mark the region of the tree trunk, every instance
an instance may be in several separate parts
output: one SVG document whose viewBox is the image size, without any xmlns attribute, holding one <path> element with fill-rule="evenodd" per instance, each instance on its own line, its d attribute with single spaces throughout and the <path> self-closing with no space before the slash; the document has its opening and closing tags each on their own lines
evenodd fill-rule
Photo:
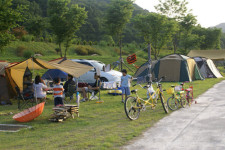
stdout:
<svg viewBox="0 0 225 150">
<path fill-rule="evenodd" d="M 60 42 L 59 45 L 60 56 L 63 57 L 62 53 L 61 44 Z"/>
<path fill-rule="evenodd" d="M 177 49 L 176 42 L 173 42 L 173 44 L 174 54 L 175 54 Z"/>
<path fill-rule="evenodd" d="M 64 57 L 66 58 L 67 51 L 69 46 L 69 42 L 67 40 L 66 45 L 66 47 Z"/>
</svg>

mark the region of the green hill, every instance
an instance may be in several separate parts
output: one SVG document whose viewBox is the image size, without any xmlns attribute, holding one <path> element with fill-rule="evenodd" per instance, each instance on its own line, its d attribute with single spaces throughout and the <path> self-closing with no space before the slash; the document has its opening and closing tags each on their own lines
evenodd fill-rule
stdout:
<svg viewBox="0 0 225 150">
<path fill-rule="evenodd" d="M 88 13 L 88 17 L 86 21 L 86 24 L 82 26 L 82 27 L 79 32 L 78 30 L 77 37 L 82 40 L 91 41 L 99 41 L 104 39 L 104 35 L 106 35 L 106 30 L 104 26 L 105 17 L 107 10 L 109 7 L 108 6 L 112 0 L 71 0 L 71 4 L 77 4 L 81 7 L 85 7 L 85 9 Z M 36 18 L 40 19 L 40 17 L 44 19 L 40 21 L 45 22 L 46 20 L 46 26 L 48 26 L 47 19 L 48 21 L 48 0 L 13 0 L 13 8 L 17 9 L 17 6 L 22 4 L 28 6 L 28 8 L 24 14 L 26 14 L 26 21 L 21 24 L 26 27 L 25 28 L 29 33 L 29 29 L 31 26 L 32 21 Z M 143 38 L 141 38 L 137 35 L 137 31 L 133 28 L 132 23 L 131 21 L 130 24 L 128 24 L 126 29 L 124 33 L 124 37 L 123 42 L 128 43 L 134 41 L 139 43 L 143 43 Z M 134 6 L 133 16 L 134 16 L 138 14 L 149 12 L 148 11 L 143 9 L 137 5 L 135 3 Z M 45 33 L 44 31 L 42 37 L 47 37 L 46 33 L 51 35 L 51 30 L 47 29 Z"/>
</svg>

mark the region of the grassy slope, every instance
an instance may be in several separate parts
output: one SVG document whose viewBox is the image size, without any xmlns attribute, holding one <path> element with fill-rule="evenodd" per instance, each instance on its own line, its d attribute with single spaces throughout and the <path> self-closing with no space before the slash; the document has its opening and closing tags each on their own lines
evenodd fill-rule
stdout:
<svg viewBox="0 0 225 150">
<path fill-rule="evenodd" d="M 4 133 L 0 132 L 0 149 L 39 149 L 43 148 L 48 149 L 54 149 L 58 148 L 63 149 L 117 149 L 133 138 L 140 135 L 140 134 L 159 120 L 166 116 L 160 103 L 155 110 L 148 109 L 144 112 L 142 112 L 139 119 L 135 121 L 131 121 L 126 118 L 120 96 L 111 96 L 107 95 L 107 91 L 102 91 L 102 98 L 105 102 L 102 104 L 97 104 L 93 101 L 89 102 L 81 103 L 80 112 L 80 118 L 74 119 L 69 119 L 62 123 L 53 123 L 48 121 L 52 112 L 51 108 L 53 107 L 52 100 L 49 100 L 45 107 L 43 114 L 33 121 L 25 124 L 32 126 L 32 129 L 24 130 L 17 133 Z M 202 81 L 193 81 L 195 97 L 204 92 L 215 84 L 221 81 L 223 79 L 209 79 Z M 16 108 L 16 102 L 14 101 L 14 106 L 0 106 L 0 114 L 10 112 L 15 113 L 19 111 Z M 14 121 L 13 122 L 12 115 L 8 116 L 0 116 L 0 124 L 4 123 L 9 124 L 21 124 Z M 139 95 L 146 96 L 146 91 L 139 89 Z M 163 83 L 163 88 L 169 88 L 172 83 Z M 164 96 L 168 98 L 169 94 Z"/>
</svg>

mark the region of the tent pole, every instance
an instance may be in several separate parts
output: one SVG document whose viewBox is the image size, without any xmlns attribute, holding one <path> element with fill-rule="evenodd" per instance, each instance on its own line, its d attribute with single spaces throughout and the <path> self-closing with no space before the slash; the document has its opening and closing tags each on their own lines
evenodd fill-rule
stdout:
<svg viewBox="0 0 225 150">
<path fill-rule="evenodd" d="M 152 80 L 151 69 L 151 46 L 149 42 L 148 44 L 148 69 L 149 67 L 148 74 L 148 84 L 151 84 Z"/>
<path fill-rule="evenodd" d="M 76 78 L 76 101 L 78 108 L 79 106 L 79 101 L 78 94 L 79 96 L 78 89 L 78 78 Z"/>
</svg>

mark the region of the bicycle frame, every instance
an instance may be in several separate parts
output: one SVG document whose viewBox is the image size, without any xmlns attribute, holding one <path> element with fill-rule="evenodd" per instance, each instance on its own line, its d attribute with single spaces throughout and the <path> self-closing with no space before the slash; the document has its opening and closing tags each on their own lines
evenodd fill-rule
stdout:
<svg viewBox="0 0 225 150">
<path fill-rule="evenodd" d="M 161 83 L 160 85 L 157 81 L 156 84 L 157 82 L 157 88 L 155 92 L 151 94 L 149 92 L 149 96 L 151 96 L 146 100 L 145 100 L 140 97 L 139 96 L 137 92 L 135 93 L 137 101 L 137 103 L 141 104 L 141 100 L 142 101 L 145 103 L 142 105 L 146 106 L 149 105 L 154 108 L 156 105 L 154 104 L 154 100 L 158 97 L 153 98 L 153 96 L 157 95 L 161 95 L 159 94 L 163 95 L 161 88 Z M 140 109 L 144 106 L 140 106 L 138 107 L 134 107 L 138 109 L 140 108 Z M 143 88 L 140 84 L 138 85 L 141 86 Z"/>
</svg>

